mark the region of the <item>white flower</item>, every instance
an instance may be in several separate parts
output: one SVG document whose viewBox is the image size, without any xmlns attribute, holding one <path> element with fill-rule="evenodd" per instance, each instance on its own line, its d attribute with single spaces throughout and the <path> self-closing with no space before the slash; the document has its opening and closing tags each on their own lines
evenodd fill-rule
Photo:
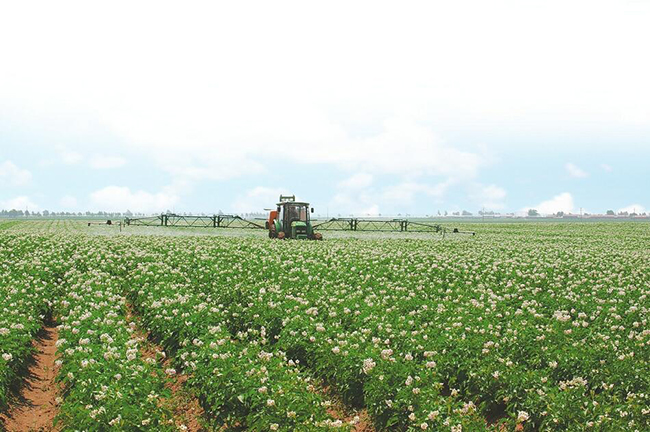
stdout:
<svg viewBox="0 0 650 432">
<path fill-rule="evenodd" d="M 422 430 L 426 430 L 428 428 L 428 424 L 426 422 L 422 422 L 424 423 L 421 423 L 420 427 Z"/>
<path fill-rule="evenodd" d="M 519 411 L 517 417 L 517 421 L 519 422 L 523 422 L 529 419 L 529 415 L 527 412 L 523 411 Z"/>
<path fill-rule="evenodd" d="M 430 420 L 434 420 L 439 415 L 439 411 L 437 410 L 430 412 L 427 417 Z"/>
<path fill-rule="evenodd" d="M 266 404 L 268 406 L 275 406 L 275 401 L 272 399 L 267 399 Z"/>
<path fill-rule="evenodd" d="M 279 425 L 276 423 L 274 423 L 270 425 L 270 429 L 273 431 L 277 431 L 279 429 Z"/>
<path fill-rule="evenodd" d="M 10 353 L 3 353 L 2 356 L 3 360 L 5 360 L 7 362 L 11 361 L 13 358 L 12 354 Z"/>
<path fill-rule="evenodd" d="M 364 360 L 362 369 L 365 374 L 369 374 L 376 365 L 376 364 L 372 358 L 369 358 Z"/>
</svg>

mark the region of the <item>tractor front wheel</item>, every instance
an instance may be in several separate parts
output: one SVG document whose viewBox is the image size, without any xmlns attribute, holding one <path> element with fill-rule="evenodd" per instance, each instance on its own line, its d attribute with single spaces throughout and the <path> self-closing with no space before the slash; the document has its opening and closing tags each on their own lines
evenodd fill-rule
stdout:
<svg viewBox="0 0 650 432">
<path fill-rule="evenodd" d="M 281 240 L 283 240 L 285 237 L 285 232 L 281 231 L 277 234 L 277 238 Z"/>
</svg>

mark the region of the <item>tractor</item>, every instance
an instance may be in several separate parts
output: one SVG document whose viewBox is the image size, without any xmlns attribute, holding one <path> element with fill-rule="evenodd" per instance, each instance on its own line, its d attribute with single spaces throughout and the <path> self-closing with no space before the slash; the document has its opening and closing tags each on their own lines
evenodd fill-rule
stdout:
<svg viewBox="0 0 650 432">
<path fill-rule="evenodd" d="M 269 238 L 286 239 L 284 238 L 299 239 L 322 240 L 322 234 L 314 232 L 312 224 L 310 220 L 310 213 L 314 213 L 314 209 L 310 207 L 309 203 L 295 201 L 295 195 L 289 196 L 280 195 L 276 210 L 271 210 L 265 225 L 269 232 Z"/>
</svg>

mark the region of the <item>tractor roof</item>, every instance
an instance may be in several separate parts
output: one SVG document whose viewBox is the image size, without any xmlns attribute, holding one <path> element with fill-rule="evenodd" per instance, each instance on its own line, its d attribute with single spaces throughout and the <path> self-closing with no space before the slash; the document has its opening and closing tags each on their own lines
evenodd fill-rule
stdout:
<svg viewBox="0 0 650 432">
<path fill-rule="evenodd" d="M 309 206 L 309 203 L 305 202 L 287 201 L 283 202 L 277 203 L 278 206 L 291 205 L 304 205 Z"/>
</svg>

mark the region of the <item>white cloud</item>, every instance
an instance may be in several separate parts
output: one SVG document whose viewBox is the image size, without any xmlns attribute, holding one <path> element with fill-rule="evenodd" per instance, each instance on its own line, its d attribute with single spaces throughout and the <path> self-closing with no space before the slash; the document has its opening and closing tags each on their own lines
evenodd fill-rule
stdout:
<svg viewBox="0 0 650 432">
<path fill-rule="evenodd" d="M 106 18 L 102 23 L 82 18 L 96 15 L 100 7 L 90 2 L 73 2 L 63 5 L 40 4 L 44 17 L 33 18 L 31 8 L 17 1 L 3 7 L 0 38 L 7 41 L 20 34 L 20 43 L 4 49 L 7 93 L 33 99 L 38 106 L 57 96 L 63 109 L 84 101 L 98 111 L 122 111 L 126 117 L 138 112 L 148 117 L 166 116 L 161 124 L 167 129 L 177 113 L 188 112 L 173 121 L 190 132 L 182 142 L 194 140 L 192 115 L 214 119 L 214 129 L 229 123 L 216 113 L 236 118 L 246 110 L 250 111 L 232 126 L 240 128 L 265 122 L 264 111 L 272 116 L 285 112 L 288 121 L 297 120 L 293 114 L 313 110 L 315 104 L 362 119 L 393 110 L 413 111 L 420 117 L 456 121 L 526 119 L 522 124 L 575 123 L 573 119 L 624 121 L 628 113 L 643 113 L 636 121 L 647 125 L 650 90 L 644 81 L 650 70 L 648 58 L 634 54 L 643 51 L 650 34 L 646 24 L 648 7 L 640 2 L 617 7 L 611 2 L 544 2 L 533 7 L 512 8 L 512 2 L 409 2 L 408 7 L 396 8 L 389 2 L 332 2 L 326 10 L 312 4 L 256 4 L 262 18 L 252 17 L 244 5 L 199 2 L 196 9 L 184 10 L 145 1 L 129 6 L 129 15 L 119 6 L 110 11 L 100 9 Z M 140 29 L 153 4 L 160 19 L 148 21 L 146 35 Z M 37 30 L 27 34 L 23 23 L 33 19 Z M 602 32 L 602 22 L 607 22 L 612 32 Z M 468 7 L 477 12 L 470 18 L 465 12 Z M 171 34 L 167 31 L 171 22 L 178 31 Z M 558 74 L 557 63 L 568 66 Z M 373 20 L 364 19 L 372 7 Z M 111 31 L 117 25 L 121 30 L 118 36 Z M 317 13 L 320 19 L 304 19 Z M 446 39 L 452 33 L 456 35 L 451 43 Z M 590 20 L 582 19 L 587 8 Z M 385 32 L 387 23 L 395 31 Z M 134 65 L 125 71 L 122 64 Z M 76 53 L 86 52 L 82 60 Z M 554 27 L 552 36 L 545 30 Z M 24 52 L 35 54 L 25 59 Z"/>
<path fill-rule="evenodd" d="M 370 206 L 365 208 L 360 209 L 356 214 L 360 216 L 378 216 L 380 213 L 379 206 L 376 204 L 374 204 Z"/>
<path fill-rule="evenodd" d="M 578 178 L 586 178 L 588 175 L 588 173 L 581 169 L 581 168 L 574 164 L 569 162 L 565 166 L 565 168 L 567 172 L 571 177 Z"/>
<path fill-rule="evenodd" d="M 20 168 L 10 161 L 6 161 L 0 164 L 0 185 L 5 184 L 16 186 L 21 186 L 29 183 L 32 177 L 31 172 L 25 169 Z"/>
<path fill-rule="evenodd" d="M 90 164 L 91 168 L 96 169 L 112 169 L 121 167 L 125 165 L 126 161 L 124 158 L 116 156 L 111 156 L 96 154 L 90 160 Z"/>
<path fill-rule="evenodd" d="M 28 210 L 31 212 L 40 210 L 40 207 L 27 196 L 20 196 L 4 201 L 0 202 L 0 208 L 8 210 L 14 209 L 17 210 Z"/>
<path fill-rule="evenodd" d="M 65 146 L 57 145 L 55 149 L 61 162 L 67 165 L 75 165 L 79 163 L 83 160 L 83 155 L 76 151 L 72 150 Z"/>
<path fill-rule="evenodd" d="M 288 195 L 289 193 L 286 189 L 280 188 L 270 188 L 260 186 L 247 191 L 245 194 L 239 196 L 233 203 L 232 208 L 236 213 L 259 212 L 263 212 L 265 208 L 274 208 L 276 203 L 277 203 L 280 195 Z M 300 200 L 297 196 L 296 200 Z"/>
<path fill-rule="evenodd" d="M 449 179 L 433 185 L 421 182 L 405 181 L 378 189 L 369 187 L 349 187 L 348 180 L 338 183 L 338 191 L 329 203 L 329 207 L 336 214 L 347 215 L 351 214 L 359 216 L 395 215 L 399 213 L 409 212 L 416 202 L 422 202 L 424 207 L 431 209 L 431 204 L 440 203 L 448 189 L 454 182 Z M 351 184 L 362 184 L 370 186 L 368 182 L 364 182 L 359 179 Z"/>
<path fill-rule="evenodd" d="M 60 205 L 64 211 L 77 210 L 78 205 L 78 201 L 75 197 L 70 195 L 65 195 L 67 196 L 62 197 L 59 202 Z"/>
<path fill-rule="evenodd" d="M 302 154 L 297 157 L 298 162 L 328 162 L 333 163 L 344 169 L 361 170 L 367 173 L 390 174 L 405 176 L 412 178 L 423 175 L 440 175 L 456 179 L 469 179 L 476 176 L 480 167 L 484 164 L 484 157 L 480 154 L 459 150 L 443 142 L 428 125 L 417 123 L 412 117 L 404 116 L 386 118 L 378 132 L 370 136 L 362 138 L 353 137 L 342 131 L 335 142 L 319 145 L 309 153 L 310 158 L 306 160 Z"/>
<path fill-rule="evenodd" d="M 451 185 L 451 181 L 447 181 L 435 185 L 431 185 L 423 183 L 411 182 L 405 182 L 387 187 L 382 190 L 380 197 L 381 203 L 391 204 L 397 207 L 402 206 L 406 206 L 412 204 L 417 194 L 422 194 L 431 198 L 440 199 Z"/>
<path fill-rule="evenodd" d="M 370 191 L 362 190 L 341 190 L 334 195 L 325 209 L 319 208 L 319 214 L 329 214 L 330 218 L 340 215 L 344 217 L 351 215 L 376 215 L 380 214 L 380 208 L 378 203 L 376 194 Z"/>
<path fill-rule="evenodd" d="M 373 180 L 373 176 L 369 174 L 363 173 L 358 173 L 338 183 L 337 187 L 345 189 L 363 189 L 368 187 L 372 184 Z"/>
<path fill-rule="evenodd" d="M 472 201 L 489 211 L 490 210 L 502 210 L 505 206 L 504 200 L 507 194 L 506 190 L 493 184 L 487 185 L 475 184 L 471 186 L 469 196 Z"/>
<path fill-rule="evenodd" d="M 628 124 L 624 113 L 641 113 L 639 124 L 650 125 L 649 57 L 640 55 L 650 37 L 646 2 L 629 2 L 619 7 L 612 2 L 538 2 L 532 7 L 512 7 L 512 2 L 412 2 L 398 8 L 388 2 L 331 2 L 326 9 L 311 3 L 259 3 L 254 17 L 242 3 L 199 2 L 194 9 L 179 9 L 155 2 L 120 3 L 109 10 L 93 2 L 42 3 L 35 17 L 31 3 L 7 2 L 0 8 L 0 40 L 19 41 L 3 47 L 3 66 L 0 70 L 0 114 L 5 118 L 24 117 L 26 126 L 59 131 L 73 138 L 68 143 L 99 135 L 141 154 L 173 177 L 172 182 L 188 184 L 208 180 L 221 181 L 240 176 L 264 173 L 289 162 L 321 164 L 371 176 L 394 175 L 394 182 L 422 183 L 425 174 L 472 183 L 489 159 L 482 152 L 443 141 L 445 129 L 466 137 L 492 130 L 525 130 L 532 136 L 539 131 L 589 127 L 598 123 L 609 131 Z M 90 148 L 62 149 L 61 162 L 75 164 L 106 146 L 106 139 Z M 146 20 L 154 6 L 158 19 Z M 370 198 L 366 210 L 379 202 Z M 101 15 L 102 21 L 84 19 Z M 611 31 L 602 32 L 603 21 Z M 644 10 L 632 14 L 629 8 Z"/>
<path fill-rule="evenodd" d="M 135 212 L 143 212 L 148 213 L 165 211 L 172 208 L 179 201 L 179 197 L 171 190 L 166 190 L 156 193 L 152 193 L 141 190 L 131 192 L 129 187 L 108 186 L 90 194 L 90 200 L 95 210 L 114 211 L 118 211 L 122 212 L 128 210 Z"/>
<path fill-rule="evenodd" d="M 612 172 L 613 170 L 613 169 L 610 165 L 603 163 L 602 165 L 601 163 L 601 168 L 606 172 Z"/>
<path fill-rule="evenodd" d="M 617 211 L 620 212 L 627 212 L 628 214 L 635 213 L 639 214 L 642 213 L 646 212 L 646 211 L 645 207 L 639 204 L 632 204 L 630 205 L 622 208 Z"/>
<path fill-rule="evenodd" d="M 521 212 L 525 212 L 529 209 L 535 209 L 542 215 L 550 215 L 561 211 L 568 214 L 573 212 L 574 208 L 574 201 L 572 196 L 569 192 L 565 192 L 556 196 L 549 200 L 544 201 L 535 206 L 524 208 Z"/>
</svg>

